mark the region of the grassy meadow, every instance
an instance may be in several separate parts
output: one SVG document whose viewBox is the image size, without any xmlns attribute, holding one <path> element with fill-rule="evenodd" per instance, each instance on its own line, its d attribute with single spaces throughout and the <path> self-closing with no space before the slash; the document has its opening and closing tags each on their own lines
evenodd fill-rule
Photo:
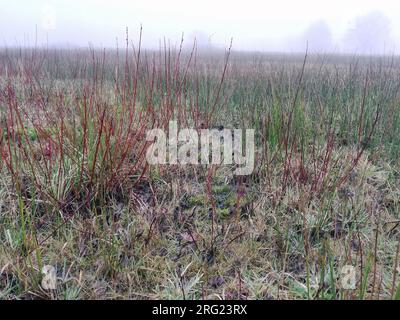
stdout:
<svg viewBox="0 0 400 320">
<path fill-rule="evenodd" d="M 400 58 L 388 56 L 342 56 L 330 54 L 270 54 L 237 52 L 233 50 L 207 52 L 163 45 L 156 51 L 142 49 L 139 42 L 117 50 L 83 49 L 0 49 L 0 299 L 400 299 L 400 174 Z M 254 172 L 247 176 L 233 176 L 234 165 L 149 165 L 146 161 L 146 131 L 155 128 L 168 128 L 169 120 L 176 120 L 180 127 L 205 128 L 255 128 L 256 147 Z M 47 265 L 54 266 L 57 277 L 56 290 L 44 289 L 42 268 Z M 356 280 L 354 289 L 342 289 L 342 268 L 347 265 L 355 267 Z"/>
</svg>

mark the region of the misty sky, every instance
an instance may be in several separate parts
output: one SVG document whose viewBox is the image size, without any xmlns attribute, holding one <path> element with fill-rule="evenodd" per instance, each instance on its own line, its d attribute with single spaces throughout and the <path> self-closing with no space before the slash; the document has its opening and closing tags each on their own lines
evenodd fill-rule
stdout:
<svg viewBox="0 0 400 320">
<path fill-rule="evenodd" d="M 320 51 L 371 53 L 392 53 L 395 48 L 400 48 L 400 0 L 338 0 L 332 1 L 304 0 L 300 1 L 290 0 L 245 0 L 241 1 L 227 0 L 168 0 L 164 1 L 158 0 L 96 0 L 54 0 L 12 1 L 0 0 L 0 44 L 9 46 L 20 45 L 34 45 L 36 30 L 39 44 L 48 44 L 52 46 L 86 46 L 90 43 L 96 46 L 115 47 L 117 37 L 119 45 L 123 45 L 127 25 L 132 40 L 136 40 L 140 25 L 143 25 L 144 44 L 148 47 L 155 47 L 164 36 L 176 44 L 184 31 L 186 42 L 191 42 L 195 34 L 201 44 L 227 47 L 232 36 L 234 49 L 241 50 L 280 51 L 299 51 L 304 50 L 308 40 L 311 50 Z"/>
</svg>

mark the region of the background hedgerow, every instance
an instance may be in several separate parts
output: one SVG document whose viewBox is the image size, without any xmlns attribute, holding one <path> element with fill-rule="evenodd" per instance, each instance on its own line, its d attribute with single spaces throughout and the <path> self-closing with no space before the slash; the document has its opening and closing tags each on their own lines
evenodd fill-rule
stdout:
<svg viewBox="0 0 400 320">
<path fill-rule="evenodd" d="M 327 55 L 280 55 L 234 52 L 205 52 L 171 47 L 165 44 L 157 51 L 143 50 L 140 37 L 137 45 L 127 41 L 126 48 L 118 50 L 0 49 L 0 297 L 21 299 L 42 298 L 73 299 L 92 298 L 185 299 L 391 299 L 399 296 L 399 167 L 400 111 L 399 107 L 400 67 L 398 57 L 358 57 Z M 233 175 L 234 166 L 148 166 L 145 158 L 147 129 L 168 127 L 169 120 L 177 120 L 180 127 L 209 128 L 254 128 L 256 133 L 256 168 L 252 175 L 239 178 Z M 340 270 L 345 265 L 354 265 L 357 272 L 356 290 L 347 291 L 340 288 Z M 58 289 L 50 292 L 41 286 L 42 265 L 56 266 Z"/>
</svg>

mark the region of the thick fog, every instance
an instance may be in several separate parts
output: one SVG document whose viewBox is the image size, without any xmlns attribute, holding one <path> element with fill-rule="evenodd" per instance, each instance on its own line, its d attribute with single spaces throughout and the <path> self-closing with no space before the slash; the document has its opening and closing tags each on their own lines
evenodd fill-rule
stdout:
<svg viewBox="0 0 400 320">
<path fill-rule="evenodd" d="M 198 1 L 190 0 L 142 0 L 138 1 L 118 0 L 89 0 L 85 1 L 67 0 L 8 1 L 0 0 L 0 46 L 52 46 L 85 47 L 91 45 L 98 47 L 108 47 L 123 46 L 126 36 L 126 30 L 128 26 L 130 40 L 137 41 L 141 24 L 143 28 L 143 46 L 154 49 L 165 39 L 174 45 L 178 45 L 183 33 L 186 47 L 196 38 L 198 45 L 204 48 L 227 48 L 233 37 L 233 49 L 238 50 L 254 51 L 295 52 L 304 51 L 308 45 L 309 51 L 368 54 L 397 53 L 400 46 L 400 2 L 393 0 L 345 0 L 329 1 L 305 0 L 301 1 L 289 0 L 272 1 L 252 0 L 243 1 L 223 0 L 219 1 L 209 0 Z"/>
</svg>

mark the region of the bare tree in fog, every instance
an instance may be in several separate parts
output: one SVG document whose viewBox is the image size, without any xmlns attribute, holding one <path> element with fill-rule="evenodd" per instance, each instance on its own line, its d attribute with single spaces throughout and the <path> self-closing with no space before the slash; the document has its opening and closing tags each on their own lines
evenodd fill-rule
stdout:
<svg viewBox="0 0 400 320">
<path fill-rule="evenodd" d="M 310 51 L 323 52 L 332 50 L 333 45 L 333 41 L 332 34 L 329 27 L 325 21 L 321 20 L 311 24 L 306 30 L 303 35 L 303 43 L 308 43 L 308 47 Z"/>
<path fill-rule="evenodd" d="M 375 11 L 363 16 L 360 16 L 356 18 L 352 27 L 348 29 L 344 37 L 343 42 L 345 51 L 349 52 L 353 52 L 371 54 L 383 53 L 385 51 L 392 49 L 391 28 L 391 23 L 388 17 L 381 12 Z"/>
</svg>

